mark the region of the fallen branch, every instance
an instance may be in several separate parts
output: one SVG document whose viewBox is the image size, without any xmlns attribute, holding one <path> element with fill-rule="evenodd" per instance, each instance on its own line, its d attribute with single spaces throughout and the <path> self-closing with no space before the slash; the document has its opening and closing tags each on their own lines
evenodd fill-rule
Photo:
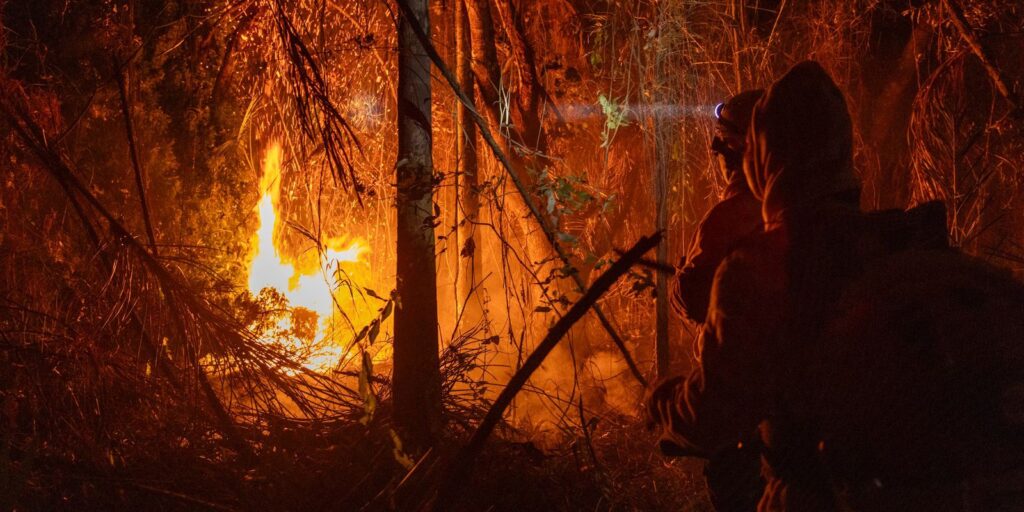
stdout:
<svg viewBox="0 0 1024 512">
<path fill-rule="evenodd" d="M 127 139 L 130 159 L 134 173 L 135 181 L 139 197 L 144 224 L 151 250 L 156 254 L 157 250 L 157 243 L 152 225 L 151 216 L 148 204 L 144 180 L 144 173 L 139 154 L 135 136 L 133 119 L 131 113 L 131 106 L 129 101 L 125 74 L 128 64 L 124 64 L 124 68 L 115 64 L 115 71 Z"/>
<path fill-rule="evenodd" d="M 116 65 L 117 81 L 130 158 L 141 205 L 141 210 L 152 256 L 159 257 L 158 246 L 152 223 L 143 176 L 144 172 L 139 154 L 128 95 L 125 71 Z M 230 415 L 217 395 L 206 373 L 202 369 L 195 351 L 189 351 L 194 366 L 197 370 L 195 376 L 209 407 L 224 431 L 230 435 L 229 440 L 241 456 L 252 462 L 254 455 L 248 445 L 241 438 Z M 188 333 L 183 314 L 172 291 L 165 280 L 160 280 L 160 289 L 172 313 L 173 322 L 183 343 L 187 339 Z M 158 354 L 166 359 L 165 349 L 160 348 Z"/>
<path fill-rule="evenodd" d="M 1018 115 L 1022 114 L 1022 104 L 1009 84 L 1007 79 L 1002 73 L 992 62 L 967 20 L 962 10 L 955 0 L 942 0 L 942 4 L 950 13 L 953 24 L 962 38 L 983 66 L 999 93 L 1010 103 L 1014 113 Z"/>
<path fill-rule="evenodd" d="M 676 274 L 676 268 L 671 265 L 647 258 L 641 258 L 637 263 L 637 265 L 650 269 L 656 272 L 672 275 Z M 620 256 L 625 252 L 617 248 L 613 251 Z"/>
<path fill-rule="evenodd" d="M 605 272 L 597 278 L 583 296 L 552 327 L 501 392 L 490 408 L 468 443 L 453 459 L 441 483 L 440 489 L 429 508 L 435 511 L 446 510 L 451 506 L 460 486 L 466 483 L 475 461 L 487 439 L 501 420 L 515 397 L 559 342 L 579 319 L 585 315 L 608 289 L 649 251 L 657 246 L 662 238 L 661 232 L 651 236 L 643 237 Z"/>
<path fill-rule="evenodd" d="M 132 482 L 131 485 L 141 490 L 166 496 L 194 505 L 198 505 L 208 509 L 230 512 L 235 512 L 237 509 L 224 505 L 212 502 L 196 497 L 177 492 L 156 487 L 140 483 Z"/>
<path fill-rule="evenodd" d="M 558 241 L 555 231 L 550 225 L 530 197 L 530 193 L 514 170 L 511 162 L 501 149 L 488 127 L 486 122 L 477 110 L 472 101 L 459 85 L 458 79 L 444 62 L 427 35 L 418 24 L 412 22 L 410 26 L 436 68 L 440 71 L 459 100 L 467 109 L 480 131 L 481 135 L 492 151 L 496 158 L 503 166 L 533 217 L 537 222 L 549 243 L 563 264 L 571 266 L 569 256 Z M 598 305 L 594 304 L 592 308 L 599 321 L 623 356 L 626 363 L 635 379 L 646 389 L 648 383 L 631 356 L 624 342 Z M 403 16 L 415 18 L 405 0 L 397 0 L 397 4 Z M 585 288 L 585 284 L 577 272 L 570 275 L 581 293 Z"/>
</svg>

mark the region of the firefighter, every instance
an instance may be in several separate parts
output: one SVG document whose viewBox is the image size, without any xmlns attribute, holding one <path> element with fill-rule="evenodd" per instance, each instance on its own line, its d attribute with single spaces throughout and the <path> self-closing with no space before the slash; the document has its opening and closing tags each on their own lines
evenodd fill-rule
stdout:
<svg viewBox="0 0 1024 512">
<path fill-rule="evenodd" d="M 761 203 L 750 191 L 743 172 L 743 160 L 747 128 L 755 104 L 764 92 L 760 89 L 741 92 L 716 107 L 715 113 L 717 120 L 711 150 L 726 184 L 722 200 L 708 211 L 693 236 L 687 255 L 678 267 L 673 286 L 672 303 L 675 310 L 681 316 L 699 324 L 705 321 L 712 283 L 716 268 L 734 247 L 745 237 L 761 229 Z"/>
<path fill-rule="evenodd" d="M 762 205 L 763 232 L 746 239 L 716 270 L 706 324 L 701 332 L 699 365 L 688 377 L 669 380 L 652 391 L 647 410 L 662 427 L 662 446 L 703 458 L 743 441 L 748 432 L 758 429 L 764 448 L 766 486 L 757 509 L 761 511 L 906 510 L 1022 510 L 1020 478 L 1014 472 L 1024 458 L 1024 303 L 1024 287 L 1001 272 L 944 247 L 944 225 L 934 226 L 943 211 L 929 204 L 919 210 L 866 213 L 859 210 L 859 183 L 853 171 L 852 126 L 843 95 L 817 62 L 798 63 L 768 89 L 753 111 L 744 164 L 747 183 Z"/>
<path fill-rule="evenodd" d="M 687 255 L 677 268 L 676 278 L 673 282 L 672 304 L 678 314 L 698 324 L 703 324 L 710 298 L 712 281 L 717 267 L 740 241 L 762 229 L 761 203 L 750 191 L 743 172 L 743 160 L 747 129 L 754 106 L 763 94 L 762 89 L 741 92 L 715 107 L 715 136 L 712 142 L 711 149 L 726 185 L 722 200 L 708 211 L 695 232 Z M 750 512 L 755 510 L 763 487 L 760 471 L 761 463 L 756 435 L 743 442 L 709 454 L 704 473 L 711 502 L 717 512 Z"/>
</svg>

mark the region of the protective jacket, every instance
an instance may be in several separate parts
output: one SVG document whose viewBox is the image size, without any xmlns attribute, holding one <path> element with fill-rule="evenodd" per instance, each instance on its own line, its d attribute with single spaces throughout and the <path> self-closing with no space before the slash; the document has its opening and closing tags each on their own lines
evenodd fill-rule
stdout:
<svg viewBox="0 0 1024 512">
<path fill-rule="evenodd" d="M 705 322 L 714 274 L 719 264 L 748 235 L 761 230 L 761 202 L 751 192 L 746 182 L 742 164 L 747 133 L 754 107 L 765 91 L 759 89 L 745 90 L 716 107 L 715 136 L 711 150 L 719 157 L 728 182 L 722 200 L 708 211 L 695 232 L 685 258 L 678 264 L 671 297 L 673 307 L 679 315 L 699 324 Z"/>
<path fill-rule="evenodd" d="M 762 226 L 760 201 L 755 198 L 749 189 L 742 174 L 738 174 L 728 185 L 722 200 L 708 211 L 695 232 L 685 260 L 678 266 L 671 297 L 673 306 L 677 313 L 697 323 L 703 323 L 706 317 L 712 283 L 717 267 L 734 248 L 746 237 L 760 231 Z"/>
</svg>

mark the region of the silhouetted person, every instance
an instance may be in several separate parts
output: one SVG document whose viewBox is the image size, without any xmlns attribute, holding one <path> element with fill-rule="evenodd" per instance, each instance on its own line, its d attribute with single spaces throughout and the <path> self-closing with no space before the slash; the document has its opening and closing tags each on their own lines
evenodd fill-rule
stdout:
<svg viewBox="0 0 1024 512">
<path fill-rule="evenodd" d="M 767 483 L 759 511 L 826 511 L 837 510 L 903 511 L 1024 510 L 1020 481 L 1012 478 L 1024 455 L 1024 288 L 1004 273 L 943 247 L 942 209 L 930 204 L 909 212 L 888 211 L 865 214 L 858 209 L 859 184 L 852 170 L 852 124 L 842 94 L 819 64 L 804 61 L 771 86 L 755 108 L 748 137 L 745 173 L 753 194 L 761 200 L 765 231 L 748 239 L 721 263 L 715 276 L 707 321 L 700 338 L 700 365 L 691 375 L 664 383 L 653 392 L 648 403 L 650 413 L 663 427 L 663 446 L 703 457 L 740 442 L 751 429 L 759 428 L 763 444 Z"/>
<path fill-rule="evenodd" d="M 711 148 L 721 172 L 727 184 L 722 200 L 708 211 L 695 232 L 686 257 L 678 267 L 672 293 L 672 303 L 678 314 L 703 325 L 707 312 L 715 270 L 728 254 L 745 238 L 762 230 L 761 202 L 750 192 L 743 170 L 743 162 L 747 130 L 754 107 L 765 91 L 759 89 L 741 92 L 716 107 L 716 132 Z M 753 512 L 756 508 L 764 483 L 760 475 L 760 451 L 756 436 L 746 442 L 728 447 L 709 455 L 704 473 L 711 501 L 717 512 Z"/>
<path fill-rule="evenodd" d="M 761 203 L 750 191 L 743 172 L 743 160 L 747 130 L 754 106 L 763 94 L 763 89 L 740 92 L 716 108 L 716 132 L 711 149 L 716 158 L 718 167 L 727 183 L 722 200 L 708 211 L 695 232 L 685 258 L 678 267 L 672 295 L 673 308 L 681 315 L 697 323 L 703 323 L 706 316 L 715 270 L 722 261 L 742 239 L 762 229 Z"/>
</svg>

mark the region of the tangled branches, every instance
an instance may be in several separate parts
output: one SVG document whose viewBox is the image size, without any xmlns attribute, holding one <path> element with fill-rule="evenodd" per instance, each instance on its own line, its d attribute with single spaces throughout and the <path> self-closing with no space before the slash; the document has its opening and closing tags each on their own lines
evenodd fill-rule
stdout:
<svg viewBox="0 0 1024 512">
<path fill-rule="evenodd" d="M 272 10 L 277 30 L 287 61 L 287 82 L 293 89 L 293 98 L 296 104 L 297 116 L 302 132 L 307 139 L 320 145 L 334 175 L 343 186 L 354 189 L 357 199 L 365 189 L 354 172 L 353 157 L 362 150 L 354 131 L 340 113 L 332 101 L 329 88 L 316 60 L 286 12 L 283 0 L 272 0 Z"/>
</svg>

